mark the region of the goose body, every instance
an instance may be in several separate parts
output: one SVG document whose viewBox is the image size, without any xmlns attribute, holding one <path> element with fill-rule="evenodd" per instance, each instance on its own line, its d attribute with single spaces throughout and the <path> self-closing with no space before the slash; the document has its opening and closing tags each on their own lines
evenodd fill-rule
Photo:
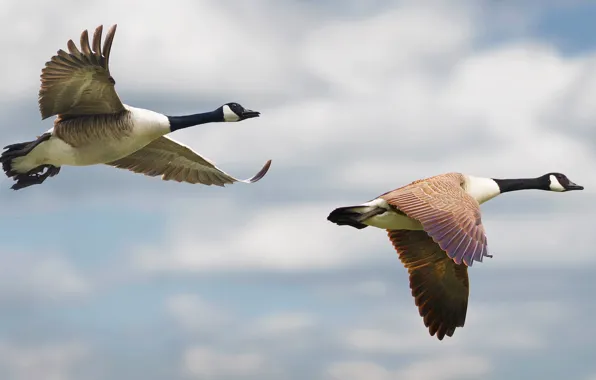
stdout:
<svg viewBox="0 0 596 380">
<path fill-rule="evenodd" d="M 53 127 L 33 141 L 8 145 L 0 157 L 0 161 L 7 176 L 16 182 L 11 188 L 18 189 L 42 183 L 47 177 L 57 175 L 62 166 L 83 166 L 104 164 L 151 176 L 161 176 L 164 180 L 222 186 L 236 182 L 256 182 L 266 174 L 270 165 L 270 159 L 256 176 L 247 180 L 240 180 L 231 176 L 215 166 L 213 162 L 201 156 L 188 147 L 173 140 L 165 135 L 177 130 L 201 124 L 216 122 L 236 122 L 260 116 L 259 112 L 249 110 L 236 103 L 227 103 L 212 111 L 182 116 L 168 116 L 151 110 L 135 107 L 122 103 L 115 90 L 115 81 L 109 70 L 109 61 L 111 48 L 116 29 L 115 25 L 108 30 L 102 49 L 101 44 L 102 26 L 96 28 L 91 45 L 86 29 L 81 35 L 80 50 L 72 40 L 68 41 L 68 52 L 61 50 L 47 62 L 42 72 L 39 105 L 42 119 L 57 115 Z"/>
<path fill-rule="evenodd" d="M 108 163 L 122 158 L 144 147 L 156 139 L 170 132 L 167 117 L 152 111 L 124 105 L 126 111 L 119 115 L 119 120 L 113 124 L 108 124 L 96 117 L 82 117 L 57 121 L 55 126 L 47 131 L 51 136 L 45 141 L 40 144 L 28 155 L 14 159 L 12 166 L 15 171 L 26 172 L 40 165 L 48 164 L 58 167 L 66 165 L 75 166 L 85 166 Z M 108 128 L 118 122 L 122 125 L 117 134 Z M 80 134 L 81 129 L 86 129 L 97 132 L 93 134 Z"/>
<path fill-rule="evenodd" d="M 456 328 L 464 326 L 467 311 L 469 288 L 467 268 L 477 261 L 482 262 L 484 257 L 489 257 L 487 241 L 481 219 L 480 205 L 505 192 L 531 189 L 560 192 L 584 189 L 559 173 L 548 173 L 538 178 L 512 179 L 496 179 L 472 176 L 460 173 L 447 173 L 416 181 L 383 194 L 372 200 L 359 205 L 336 208 L 326 219 L 338 225 L 347 225 L 359 229 L 370 226 L 386 230 L 389 238 L 403 264 L 409 272 L 411 290 L 420 314 L 431 336 L 436 335 L 440 341 L 446 336 L 452 336 Z"/>
</svg>

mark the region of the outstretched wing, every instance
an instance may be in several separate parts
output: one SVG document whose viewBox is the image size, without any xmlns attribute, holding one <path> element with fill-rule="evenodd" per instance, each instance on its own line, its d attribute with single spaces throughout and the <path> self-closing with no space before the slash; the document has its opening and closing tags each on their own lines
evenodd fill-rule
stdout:
<svg viewBox="0 0 596 380">
<path fill-rule="evenodd" d="M 389 230 L 388 235 L 402 262 L 409 272 L 410 287 L 420 314 L 431 336 L 436 335 L 439 340 L 443 339 L 445 335 L 452 336 L 456 328 L 464 326 L 468 304 L 469 284 L 467 269 L 466 265 L 454 263 L 428 235 L 423 231 L 395 230 Z"/>
<path fill-rule="evenodd" d="M 162 176 L 162 180 L 172 180 L 186 183 L 222 186 L 236 182 L 253 183 L 265 176 L 271 164 L 271 160 L 267 161 L 261 170 L 252 178 L 245 180 L 241 180 L 233 177 L 216 167 L 214 163 L 198 154 L 188 147 L 173 140 L 166 136 L 162 136 L 139 150 L 125 157 L 106 164 L 118 168 L 125 169 L 150 176 Z"/>
<path fill-rule="evenodd" d="M 382 195 L 383 199 L 403 212 L 409 217 L 418 220 L 425 230 L 447 255 L 457 263 L 472 266 L 473 261 L 482 261 L 484 256 L 490 257 L 487 248 L 487 240 L 481 220 L 480 208 L 478 203 L 475 199 L 465 192 L 461 185 L 462 177 L 454 172 L 420 181 Z"/>
<path fill-rule="evenodd" d="M 102 53 L 101 40 L 103 25 L 95 29 L 91 48 L 87 30 L 82 32 L 80 40 L 80 51 L 71 39 L 67 42 L 69 53 L 61 49 L 46 63 L 41 75 L 41 87 L 39 93 L 39 106 L 42 120 L 54 115 L 75 115 L 108 114 L 123 111 L 124 107 L 115 90 L 115 82 L 110 73 L 108 63 L 112 44 L 116 29 L 114 24 L 108 31 L 105 39 Z"/>
</svg>

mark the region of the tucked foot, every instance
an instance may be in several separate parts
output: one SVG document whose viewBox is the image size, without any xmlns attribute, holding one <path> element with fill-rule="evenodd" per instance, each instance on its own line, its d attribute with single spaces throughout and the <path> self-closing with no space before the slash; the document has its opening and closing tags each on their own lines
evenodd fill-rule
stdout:
<svg viewBox="0 0 596 380">
<path fill-rule="evenodd" d="M 32 170 L 27 173 L 21 174 L 17 174 L 13 177 L 16 183 L 10 189 L 17 190 L 34 185 L 40 184 L 44 182 L 48 177 L 52 177 L 59 173 L 60 168 L 52 165 L 42 165 Z"/>
</svg>

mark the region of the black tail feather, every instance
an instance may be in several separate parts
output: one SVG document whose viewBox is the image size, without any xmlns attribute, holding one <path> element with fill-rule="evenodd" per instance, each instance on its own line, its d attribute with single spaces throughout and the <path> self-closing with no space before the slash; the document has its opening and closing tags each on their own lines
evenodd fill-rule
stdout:
<svg viewBox="0 0 596 380">
<path fill-rule="evenodd" d="M 7 150 L 7 152 L 3 152 L 3 156 L 6 153 L 25 148 L 27 145 L 32 143 L 35 141 L 31 141 L 29 142 L 17 143 L 5 146 L 3 149 Z"/>
<path fill-rule="evenodd" d="M 369 218 L 383 213 L 388 210 L 374 206 L 350 206 L 346 207 L 335 208 L 326 219 L 338 225 L 348 225 L 358 229 L 362 229 L 368 226 L 362 222 Z"/>
<path fill-rule="evenodd" d="M 60 168 L 52 165 L 41 165 L 25 173 L 20 173 L 13 169 L 12 164 L 15 158 L 26 156 L 38 145 L 52 137 L 50 133 L 45 133 L 37 138 L 37 140 L 12 144 L 4 147 L 5 151 L 0 155 L 0 161 L 2 164 L 2 168 L 8 178 L 12 178 L 16 182 L 11 188 L 15 190 L 21 189 L 30 186 L 43 183 L 46 178 L 54 176 L 59 173 Z"/>
</svg>

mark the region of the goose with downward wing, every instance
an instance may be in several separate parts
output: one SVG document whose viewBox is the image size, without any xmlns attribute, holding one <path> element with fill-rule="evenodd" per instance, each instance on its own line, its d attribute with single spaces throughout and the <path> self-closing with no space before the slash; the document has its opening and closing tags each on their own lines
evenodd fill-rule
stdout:
<svg viewBox="0 0 596 380">
<path fill-rule="evenodd" d="M 39 94 L 39 107 L 42 119 L 56 116 L 53 127 L 35 140 L 8 145 L 0 156 L 4 173 L 15 182 L 11 188 L 15 190 L 42 183 L 49 177 L 57 175 L 63 165 L 82 166 L 104 164 L 151 176 L 159 176 L 163 179 L 196 184 L 223 186 L 237 182 L 253 183 L 261 179 L 270 168 L 270 159 L 253 178 L 245 180 L 238 179 L 228 174 L 188 147 L 166 136 L 174 131 L 206 123 L 221 122 L 237 122 L 261 116 L 259 112 L 247 109 L 235 102 L 227 103 L 212 111 L 181 116 L 168 116 L 151 110 L 129 106 L 122 102 L 115 89 L 116 82 L 110 71 L 109 60 L 116 29 L 116 24 L 108 30 L 102 47 L 102 26 L 97 27 L 90 45 L 88 31 L 82 31 L 79 47 L 70 39 L 67 44 L 68 51 L 60 50 L 46 64 L 42 70 Z"/>
<path fill-rule="evenodd" d="M 583 190 L 582 186 L 575 184 L 562 174 L 553 172 L 534 178 L 510 179 L 497 179 L 477 177 L 460 173 L 447 173 L 416 181 L 402 187 L 383 194 L 371 201 L 358 205 L 337 208 L 330 213 L 327 219 L 338 225 L 345 225 L 360 229 L 371 226 L 385 230 L 402 263 L 408 271 L 411 291 L 424 323 L 430 334 L 441 340 L 446 336 L 452 336 L 457 327 L 463 327 L 466 319 L 469 293 L 468 268 L 475 262 L 482 262 L 485 257 L 490 257 L 487 240 L 481 218 L 480 205 L 502 193 L 530 189 L 560 192 Z"/>
</svg>

